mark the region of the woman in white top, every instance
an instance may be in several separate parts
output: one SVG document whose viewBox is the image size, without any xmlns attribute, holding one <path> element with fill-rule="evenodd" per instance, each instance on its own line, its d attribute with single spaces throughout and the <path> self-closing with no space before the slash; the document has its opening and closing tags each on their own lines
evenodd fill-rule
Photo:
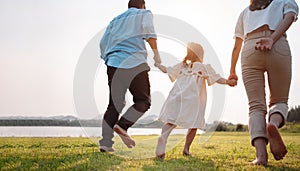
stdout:
<svg viewBox="0 0 300 171">
<path fill-rule="evenodd" d="M 251 163 L 259 165 L 267 165 L 268 161 L 266 146 L 269 141 L 272 154 L 276 160 L 283 159 L 287 152 L 285 145 L 277 129 L 284 125 L 288 111 L 288 106 L 287 104 L 291 79 L 291 54 L 289 45 L 286 39 L 286 32 L 293 22 L 296 21 L 298 13 L 298 6 L 294 0 L 252 0 L 249 7 L 243 10 L 239 17 L 235 31 L 235 43 L 232 54 L 230 73 L 229 79 L 238 79 L 235 70 L 237 62 L 243 42 L 244 42 L 241 54 L 242 75 L 245 88 L 247 93 L 249 104 L 249 126 L 251 139 L 251 143 L 256 149 L 256 159 Z M 265 97 L 265 79 L 264 74 L 266 71 L 270 93 L 268 124 L 267 126 L 266 122 L 267 107 Z"/>
<path fill-rule="evenodd" d="M 209 86 L 216 82 L 220 84 L 227 84 L 231 86 L 236 86 L 236 80 L 227 80 L 220 77 L 220 75 L 215 72 L 211 65 L 202 63 L 204 50 L 201 45 L 196 43 L 189 43 L 187 49 L 187 55 L 182 62 L 172 67 L 166 67 L 160 64 L 155 64 L 162 72 L 167 73 L 172 82 L 176 80 L 173 87 L 162 108 L 158 119 L 165 123 L 162 129 L 161 135 L 158 140 L 156 151 L 156 157 L 163 159 L 165 156 L 165 149 L 168 137 L 173 128 L 177 126 L 189 129 L 186 138 L 185 145 L 183 151 L 183 155 L 190 155 L 189 148 L 196 134 L 197 128 L 201 129 L 205 129 L 205 123 L 204 116 L 206 104 L 206 79 Z"/>
</svg>

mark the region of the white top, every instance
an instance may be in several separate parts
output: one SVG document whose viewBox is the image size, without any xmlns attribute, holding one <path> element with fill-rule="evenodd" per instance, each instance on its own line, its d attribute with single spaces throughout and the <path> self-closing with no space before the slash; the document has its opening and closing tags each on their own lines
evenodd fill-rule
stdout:
<svg viewBox="0 0 300 171">
<path fill-rule="evenodd" d="M 165 123 L 171 123 L 184 128 L 194 128 L 205 129 L 205 118 L 204 118 L 206 103 L 207 96 L 206 89 L 206 79 L 209 85 L 214 84 L 217 80 L 221 78 L 210 65 L 206 65 L 199 62 L 194 62 L 192 68 L 191 65 L 185 67 L 182 62 L 174 66 L 166 68 L 171 81 L 176 81 L 165 102 L 161 110 L 158 120 L 159 120 Z"/>
<path fill-rule="evenodd" d="M 278 26 L 279 24 L 282 20 L 285 14 L 289 12 L 293 12 L 297 17 L 299 9 L 295 1 L 296 0 L 273 0 L 270 5 L 266 8 L 262 10 L 258 10 L 252 11 L 248 7 L 242 11 L 237 22 L 235 30 L 235 37 L 239 37 L 240 38 L 245 39 L 247 34 L 264 25 L 268 25 L 270 29 L 271 30 L 275 30 Z"/>
</svg>

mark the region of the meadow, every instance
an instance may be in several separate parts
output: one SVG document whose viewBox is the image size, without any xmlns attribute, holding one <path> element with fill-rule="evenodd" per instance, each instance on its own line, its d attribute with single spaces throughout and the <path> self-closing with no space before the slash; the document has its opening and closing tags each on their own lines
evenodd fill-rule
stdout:
<svg viewBox="0 0 300 171">
<path fill-rule="evenodd" d="M 136 148 L 129 150 L 121 143 L 119 137 L 115 138 L 115 147 L 117 151 L 113 153 L 103 153 L 99 152 L 99 145 L 95 142 L 97 138 L 93 139 L 89 138 L 73 138 L 69 137 L 63 138 L 0 138 L 0 170 L 147 170 L 165 170 L 163 171 L 172 170 L 300 170 L 300 133 L 291 133 L 283 132 L 283 137 L 288 149 L 288 153 L 284 160 L 276 161 L 268 148 L 269 158 L 269 164 L 267 167 L 250 165 L 255 156 L 255 150 L 250 145 L 248 132 L 217 132 L 204 139 L 202 135 L 197 135 L 191 147 L 192 157 L 186 157 L 182 155 L 182 148 L 184 141 L 183 135 L 172 135 L 169 140 L 168 151 L 164 161 L 154 159 L 154 148 L 156 144 L 157 135 L 143 136 L 133 136 L 138 144 Z"/>
</svg>

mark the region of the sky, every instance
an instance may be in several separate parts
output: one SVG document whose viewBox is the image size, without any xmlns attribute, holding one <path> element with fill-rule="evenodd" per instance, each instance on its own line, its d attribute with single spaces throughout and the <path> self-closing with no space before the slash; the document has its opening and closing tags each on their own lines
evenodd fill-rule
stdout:
<svg viewBox="0 0 300 171">
<path fill-rule="evenodd" d="M 74 77 L 79 60 L 85 47 L 90 46 L 98 48 L 98 44 L 90 44 L 92 39 L 107 26 L 110 21 L 116 16 L 127 10 L 127 0 L 45 0 L 41 1 L 35 0 L 0 0 L 0 48 L 0 116 L 38 116 L 71 115 L 77 116 L 73 93 Z M 223 77 L 227 78 L 229 74 L 231 55 L 234 42 L 233 38 L 235 25 L 240 12 L 248 5 L 249 0 L 204 1 L 194 0 L 148 0 L 145 5 L 155 15 L 168 16 L 184 22 L 196 29 L 205 37 L 214 51 L 221 66 L 218 70 Z M 221 120 L 230 122 L 248 124 L 248 105 L 247 98 L 242 81 L 239 61 L 236 69 L 239 79 L 238 85 L 234 88 L 228 87 L 224 88 L 225 102 Z M 292 70 L 293 74 L 290 92 L 289 106 L 300 105 L 299 91 L 300 83 L 300 59 L 300 33 L 299 35 L 300 26 L 299 21 L 293 24 L 287 33 L 293 57 Z M 106 70 L 103 62 L 99 59 L 98 67 L 93 86 L 94 97 L 97 107 L 98 113 L 104 113 L 108 99 Z M 150 73 L 153 97 L 160 99 L 165 99 L 172 85 L 166 76 L 153 69 Z M 186 51 L 183 45 L 169 37 L 158 36 L 158 47 L 162 54 L 171 54 L 177 58 L 172 61 L 180 61 Z M 162 105 L 160 101 L 153 101 L 153 108 L 149 111 L 159 112 L 160 106 Z M 212 88 L 208 87 L 208 99 L 212 99 Z M 93 58 L 100 58 L 95 50 Z M 215 107 L 208 104 L 208 112 Z M 87 106 L 87 117 L 91 117 L 90 112 Z M 83 113 L 78 117 L 86 117 Z M 165 89 L 160 89 L 162 84 Z"/>
</svg>

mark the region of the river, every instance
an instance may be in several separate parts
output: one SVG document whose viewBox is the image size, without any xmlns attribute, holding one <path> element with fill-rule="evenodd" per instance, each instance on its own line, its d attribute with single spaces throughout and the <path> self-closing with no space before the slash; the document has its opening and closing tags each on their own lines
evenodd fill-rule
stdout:
<svg viewBox="0 0 300 171">
<path fill-rule="evenodd" d="M 44 126 L 1 126 L 0 129 L 0 137 L 100 137 L 102 132 L 101 127 L 64 127 L 50 126 L 52 127 Z M 127 132 L 131 135 L 159 135 L 162 129 L 158 128 L 130 128 Z M 186 134 L 187 130 L 188 129 L 174 129 L 171 134 Z M 203 133 L 203 131 L 199 130 L 196 132 L 199 134 Z"/>
</svg>

